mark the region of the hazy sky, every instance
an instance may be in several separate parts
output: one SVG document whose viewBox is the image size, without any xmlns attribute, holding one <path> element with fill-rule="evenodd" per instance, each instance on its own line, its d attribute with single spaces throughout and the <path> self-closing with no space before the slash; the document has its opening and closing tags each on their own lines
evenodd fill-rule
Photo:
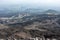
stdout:
<svg viewBox="0 0 60 40">
<path fill-rule="evenodd" d="M 19 4 L 23 3 L 24 5 L 25 3 L 32 4 L 30 3 L 37 4 L 46 4 L 55 5 L 55 4 L 59 5 L 60 4 L 60 0 L 0 0 L 0 4 Z"/>
<path fill-rule="evenodd" d="M 40 6 L 38 7 L 42 6 L 40 7 L 52 8 L 56 8 L 54 9 L 60 8 L 60 0 L 0 0 L 0 5 L 3 5 L 1 6 L 6 5 L 14 5 L 18 4 L 19 5 L 24 4 L 22 5 L 27 5 L 30 6 L 28 5 L 33 6 Z"/>
</svg>

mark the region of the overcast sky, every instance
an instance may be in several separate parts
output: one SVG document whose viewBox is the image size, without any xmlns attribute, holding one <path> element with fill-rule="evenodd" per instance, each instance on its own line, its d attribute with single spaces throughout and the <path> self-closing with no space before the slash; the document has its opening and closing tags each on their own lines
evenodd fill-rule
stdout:
<svg viewBox="0 0 60 40">
<path fill-rule="evenodd" d="M 0 4 L 22 4 L 20 3 L 26 4 L 24 3 L 32 4 L 30 3 L 37 4 L 42 4 L 40 3 L 45 4 L 49 4 L 54 5 L 52 4 L 56 5 L 54 4 L 60 4 L 60 0 L 0 0 Z"/>
<path fill-rule="evenodd" d="M 37 6 L 41 7 L 40 6 L 42 7 L 51 8 L 56 8 L 57 9 L 58 8 L 59 10 L 60 6 L 60 0 L 0 0 L 0 5 L 3 5 L 1 6 L 6 5 L 18 5 L 16 4 L 20 5 L 23 4 L 24 5 L 28 5 L 33 6 L 31 5 L 35 6 L 33 5 Z"/>
</svg>

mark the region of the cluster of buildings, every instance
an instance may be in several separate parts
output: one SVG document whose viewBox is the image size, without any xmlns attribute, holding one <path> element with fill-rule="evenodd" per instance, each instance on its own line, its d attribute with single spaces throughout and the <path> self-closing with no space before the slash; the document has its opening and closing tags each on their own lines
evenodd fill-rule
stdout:
<svg viewBox="0 0 60 40">
<path fill-rule="evenodd" d="M 4 24 L 9 23 L 14 23 L 23 21 L 22 18 L 27 16 L 31 16 L 28 14 L 18 14 L 16 17 L 15 15 L 11 17 L 1 17 L 0 19 L 0 23 Z"/>
</svg>

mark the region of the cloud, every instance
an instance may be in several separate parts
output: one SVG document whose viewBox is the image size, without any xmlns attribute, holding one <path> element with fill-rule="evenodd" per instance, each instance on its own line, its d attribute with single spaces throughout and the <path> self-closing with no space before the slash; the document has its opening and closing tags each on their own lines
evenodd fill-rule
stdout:
<svg viewBox="0 0 60 40">
<path fill-rule="evenodd" d="M 59 6 L 60 2 L 60 0 L 0 0 L 0 5 L 4 5 L 3 4 L 5 5 L 9 4 L 7 5 L 12 4 L 10 5 L 15 4 L 23 4 L 34 5 L 38 5 L 51 6 Z"/>
<path fill-rule="evenodd" d="M 0 0 L 1 3 L 60 3 L 60 0 Z"/>
</svg>

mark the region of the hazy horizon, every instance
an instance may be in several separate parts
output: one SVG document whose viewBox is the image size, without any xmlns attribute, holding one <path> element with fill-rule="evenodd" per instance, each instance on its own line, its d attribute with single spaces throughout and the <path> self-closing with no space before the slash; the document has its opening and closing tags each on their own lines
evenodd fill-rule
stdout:
<svg viewBox="0 0 60 40">
<path fill-rule="evenodd" d="M 46 9 L 51 9 L 56 10 L 60 10 L 60 8 L 59 3 L 60 5 L 60 0 L 0 0 L 0 9 L 5 8 L 10 8 L 8 7 L 14 8 L 15 7 L 16 8 L 20 7 L 33 8 Z"/>
</svg>

